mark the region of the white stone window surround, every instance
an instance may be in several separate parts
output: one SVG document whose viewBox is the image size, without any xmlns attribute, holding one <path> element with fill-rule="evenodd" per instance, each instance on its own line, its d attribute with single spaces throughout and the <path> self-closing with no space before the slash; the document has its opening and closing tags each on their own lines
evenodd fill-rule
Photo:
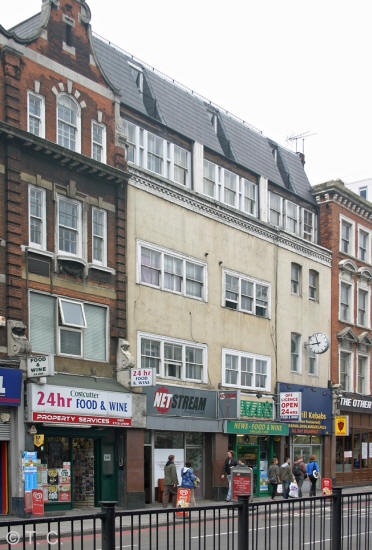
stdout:
<svg viewBox="0 0 372 550">
<path fill-rule="evenodd" d="M 28 90 L 27 95 L 27 131 L 33 133 L 41 138 L 45 138 L 45 97 L 31 90 Z M 39 106 L 40 112 L 38 113 L 33 110 L 30 103 L 33 98 Z M 39 134 L 34 132 L 32 126 L 32 118 L 38 123 L 39 130 Z"/>
<path fill-rule="evenodd" d="M 160 354 L 159 373 L 157 377 L 168 380 L 173 381 L 179 380 L 204 384 L 208 383 L 208 345 L 192 341 L 157 334 L 138 331 L 137 334 L 137 364 L 141 366 L 141 359 L 142 355 L 141 350 L 141 343 L 142 339 L 151 340 L 160 344 Z M 179 346 L 182 348 L 182 357 L 181 362 L 180 377 L 167 376 L 165 370 L 165 360 L 164 345 L 169 344 Z M 187 347 L 199 350 L 202 352 L 202 372 L 201 379 L 187 378 L 186 373 L 186 349 Z"/>
<path fill-rule="evenodd" d="M 370 287 L 369 283 L 365 280 L 362 279 L 357 282 L 357 302 L 356 321 L 356 325 L 364 328 L 371 329 L 370 310 L 370 302 L 371 298 L 370 291 Z M 365 323 L 360 323 L 359 317 L 360 297 L 360 291 L 366 292 L 365 305 L 364 309 L 365 313 Z"/>
<path fill-rule="evenodd" d="M 92 120 L 91 125 L 91 154 L 92 158 L 102 163 L 106 164 L 107 160 L 106 143 L 106 125 L 98 121 Z M 96 126 L 101 130 L 102 142 L 94 140 L 94 127 Z M 95 147 L 101 151 L 101 159 L 97 159 L 95 152 Z"/>
<path fill-rule="evenodd" d="M 249 389 L 257 391 L 271 391 L 271 358 L 260 354 L 256 354 L 228 348 L 222 348 L 222 385 L 225 387 L 232 387 L 245 389 Z M 226 356 L 232 356 L 238 358 L 237 383 L 226 382 Z M 242 369 L 242 360 L 252 360 L 253 368 L 252 373 L 253 385 L 245 385 L 241 384 L 242 376 L 248 372 Z M 260 376 L 261 373 L 258 370 L 258 364 L 255 362 L 258 361 L 266 363 L 265 383 L 264 387 L 256 384 L 256 375 Z"/>
<path fill-rule="evenodd" d="M 28 199 L 29 225 L 28 223 L 29 231 L 29 245 L 31 249 L 33 248 L 39 250 L 46 251 L 47 245 L 46 237 L 47 233 L 46 203 L 46 190 L 37 186 L 29 185 L 28 190 Z M 31 228 L 33 218 L 36 222 L 36 223 L 40 224 L 40 242 L 34 242 L 37 240 L 32 240 L 32 234 L 33 232 Z M 32 204 L 33 200 L 33 196 L 39 197 L 40 201 L 40 215 L 33 215 L 33 209 Z M 38 214 L 35 211 L 34 214 Z"/>
<path fill-rule="evenodd" d="M 362 225 L 358 224 L 357 227 L 358 246 L 357 251 L 357 258 L 365 263 L 371 264 L 371 230 L 366 227 Z M 366 243 L 365 258 L 362 257 L 363 253 L 360 247 L 361 247 L 363 242 L 362 239 L 362 233 L 366 234 Z"/>
<path fill-rule="evenodd" d="M 68 93 L 62 92 L 57 95 L 56 102 L 56 141 L 60 146 L 65 146 L 61 141 L 59 135 L 59 105 L 68 109 L 73 108 L 75 109 L 74 113 L 76 117 L 76 123 L 68 123 L 61 119 L 61 124 L 69 128 L 75 128 L 76 131 L 75 136 L 75 146 L 73 149 L 69 147 L 68 148 L 78 153 L 81 153 L 81 107 L 77 101 L 74 96 Z"/>
<path fill-rule="evenodd" d="M 310 376 L 315 377 L 319 377 L 319 357 L 317 353 L 312 352 L 309 346 L 306 346 L 307 360 L 307 367 L 308 365 L 307 374 Z M 314 372 L 311 372 L 310 365 L 312 363 L 314 367 Z"/>
<path fill-rule="evenodd" d="M 134 163 L 134 164 L 150 171 L 156 173 L 165 178 L 185 186 L 191 189 L 191 153 L 187 149 L 165 139 L 125 119 L 122 118 L 126 136 L 130 149 L 127 160 Z M 177 167 L 177 159 L 175 163 L 175 149 L 178 148 L 186 152 L 186 185 L 181 182 L 177 181 L 175 166 Z M 151 169 L 159 166 L 158 170 Z M 152 163 L 152 167 L 148 166 Z"/>
<path fill-rule="evenodd" d="M 226 275 L 239 279 L 237 306 L 236 311 L 249 314 L 267 319 L 271 319 L 271 285 L 270 283 L 239 272 L 224 268 L 222 271 L 222 294 L 221 303 L 222 307 L 226 308 Z M 267 288 L 267 314 L 262 316 L 255 313 L 257 305 L 257 297 L 256 293 L 257 285 Z M 253 284 L 252 310 L 250 311 L 242 306 L 242 281 Z"/>
<path fill-rule="evenodd" d="M 57 221 L 55 229 L 55 245 L 57 253 L 60 257 L 83 259 L 83 242 L 86 242 L 86 232 L 84 229 L 83 222 L 82 203 L 78 200 L 62 195 L 58 194 L 56 202 L 56 219 Z M 63 202 L 76 206 L 77 210 L 77 222 L 76 227 L 69 226 L 62 223 L 60 225 L 60 203 Z M 76 245 L 76 253 L 60 249 L 60 229 L 63 230 L 63 227 L 77 234 Z"/>
<path fill-rule="evenodd" d="M 347 349 L 342 348 L 342 343 L 339 347 L 338 362 L 338 367 L 339 383 L 342 384 L 341 379 L 342 374 L 341 369 L 341 362 L 344 358 L 348 361 L 346 366 L 347 370 L 347 376 L 348 380 L 347 387 L 342 387 L 343 390 L 349 392 L 353 392 L 354 388 L 354 375 L 353 377 L 354 353 Z"/>
<path fill-rule="evenodd" d="M 103 267 L 107 267 L 107 211 L 96 207 L 92 207 L 92 265 L 97 266 Z M 95 239 L 99 239 L 102 243 L 102 260 L 96 258 L 94 253 L 95 247 Z M 101 215 L 103 219 L 103 223 L 102 234 L 99 234 L 95 229 L 95 214 Z"/>
<path fill-rule="evenodd" d="M 348 218 L 341 213 L 339 216 L 339 250 L 344 254 L 355 257 L 355 223 L 352 219 Z M 348 251 L 344 251 L 347 245 Z M 347 233 L 345 233 L 347 226 L 348 228 Z"/>
<path fill-rule="evenodd" d="M 353 278 L 351 274 L 345 272 L 341 272 L 339 279 L 339 312 L 338 317 L 339 321 L 351 324 L 354 324 L 354 285 Z M 344 309 L 341 305 L 348 306 L 349 315 L 345 316 L 342 311 Z M 343 302 L 345 296 L 345 292 L 347 292 L 347 302 Z M 342 287 L 345 287 L 345 291 L 342 291 Z M 346 287 L 348 287 L 349 291 L 346 291 Z"/>
<path fill-rule="evenodd" d="M 169 292 L 200 301 L 207 302 L 208 300 L 208 276 L 207 263 L 198 259 L 146 241 L 137 240 L 136 245 L 137 250 L 136 257 L 136 280 L 137 284 L 148 286 L 167 292 Z M 158 267 L 159 275 L 159 284 L 154 284 L 143 280 L 141 269 L 142 265 L 141 258 L 142 254 L 141 253 L 143 247 L 156 253 L 160 254 L 160 263 Z M 164 256 L 166 255 L 182 262 L 182 284 L 182 290 L 178 291 L 174 289 L 165 288 L 164 279 L 164 275 L 165 271 L 164 266 Z M 186 282 L 188 278 L 186 269 L 187 269 L 186 263 L 193 264 L 201 268 L 203 274 L 200 283 L 202 286 L 202 295 L 201 297 L 191 294 L 187 294 L 187 286 Z"/>
</svg>

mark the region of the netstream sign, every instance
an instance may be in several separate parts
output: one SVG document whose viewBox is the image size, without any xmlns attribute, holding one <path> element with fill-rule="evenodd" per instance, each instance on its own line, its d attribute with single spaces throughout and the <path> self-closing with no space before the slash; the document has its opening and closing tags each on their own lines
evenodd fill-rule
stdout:
<svg viewBox="0 0 372 550">
<path fill-rule="evenodd" d="M 216 392 L 212 391 L 178 387 L 174 386 L 158 386 L 151 388 L 144 388 L 147 398 L 147 413 L 150 415 L 175 416 L 188 416 L 216 418 Z"/>
<path fill-rule="evenodd" d="M 127 393 L 114 392 L 62 386 L 28 384 L 28 421 L 33 422 L 44 422 L 78 424 L 105 425 L 130 426 L 132 414 L 132 395 Z"/>
</svg>

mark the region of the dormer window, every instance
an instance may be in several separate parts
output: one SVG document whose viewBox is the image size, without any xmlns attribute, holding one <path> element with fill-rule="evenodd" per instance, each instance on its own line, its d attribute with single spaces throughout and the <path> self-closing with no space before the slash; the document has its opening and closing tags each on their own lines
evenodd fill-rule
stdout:
<svg viewBox="0 0 372 550">
<path fill-rule="evenodd" d="M 57 143 L 73 151 L 80 152 L 80 108 L 73 98 L 65 94 L 59 96 L 57 104 Z"/>
<path fill-rule="evenodd" d="M 137 88 L 139 92 L 143 93 L 143 73 L 141 68 L 130 63 L 129 64 L 132 77 L 136 84 Z"/>
</svg>

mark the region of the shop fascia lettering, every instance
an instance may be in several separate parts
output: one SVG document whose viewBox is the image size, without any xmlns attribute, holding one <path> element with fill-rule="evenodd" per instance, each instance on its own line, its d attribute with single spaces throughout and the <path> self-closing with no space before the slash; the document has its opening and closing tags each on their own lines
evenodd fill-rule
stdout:
<svg viewBox="0 0 372 550">
<path fill-rule="evenodd" d="M 367 400 L 343 397 L 341 397 L 340 400 L 340 406 L 347 407 L 352 407 L 362 409 L 372 409 L 372 401 Z"/>
<path fill-rule="evenodd" d="M 126 420 L 125 425 L 129 425 L 128 420 L 132 415 L 132 398 L 131 394 L 117 392 L 94 390 L 61 386 L 28 384 L 28 397 L 29 409 L 28 420 L 33 422 L 42 421 L 89 424 L 121 424 L 120 419 Z"/>
</svg>

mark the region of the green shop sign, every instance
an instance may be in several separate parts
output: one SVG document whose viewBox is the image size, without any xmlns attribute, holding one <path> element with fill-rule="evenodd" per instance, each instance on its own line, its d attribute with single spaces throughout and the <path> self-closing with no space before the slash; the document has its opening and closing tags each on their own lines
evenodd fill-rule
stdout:
<svg viewBox="0 0 372 550">
<path fill-rule="evenodd" d="M 242 434 L 253 434 L 276 435 L 284 436 L 289 434 L 289 428 L 287 424 L 281 423 L 266 422 L 236 421 L 232 420 L 230 421 L 226 421 L 225 428 L 225 433 Z"/>
<path fill-rule="evenodd" d="M 264 418 L 273 419 L 273 403 L 269 401 L 253 401 L 245 400 L 241 399 L 240 404 L 240 417 L 249 417 Z"/>
</svg>

